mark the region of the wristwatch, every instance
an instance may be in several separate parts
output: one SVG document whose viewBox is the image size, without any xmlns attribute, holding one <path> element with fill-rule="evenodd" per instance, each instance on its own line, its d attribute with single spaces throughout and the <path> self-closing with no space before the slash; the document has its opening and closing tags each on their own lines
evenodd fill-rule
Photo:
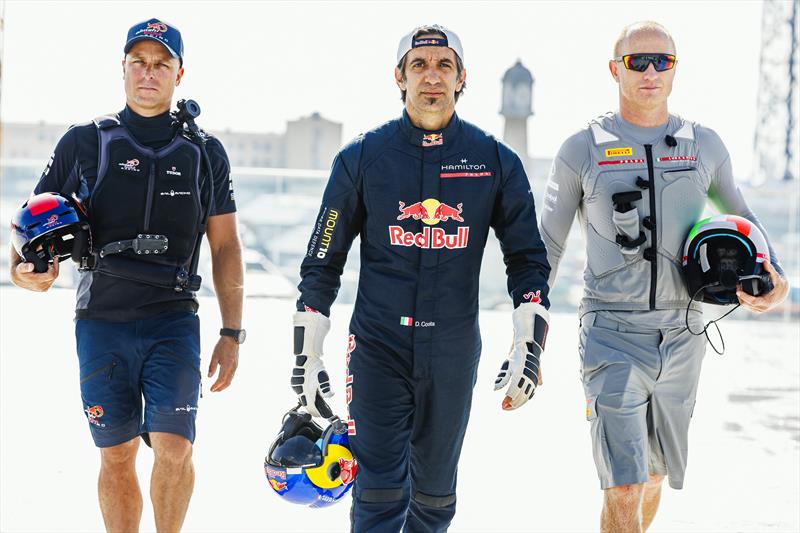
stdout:
<svg viewBox="0 0 800 533">
<path fill-rule="evenodd" d="M 241 344 L 245 342 L 246 336 L 246 329 L 241 329 L 221 328 L 219 334 L 222 336 L 228 336 L 233 338 L 237 344 Z"/>
</svg>

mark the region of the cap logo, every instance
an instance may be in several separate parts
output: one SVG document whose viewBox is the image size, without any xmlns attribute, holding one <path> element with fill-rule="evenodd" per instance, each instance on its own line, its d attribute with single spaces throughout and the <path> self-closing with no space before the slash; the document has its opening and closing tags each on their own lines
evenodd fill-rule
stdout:
<svg viewBox="0 0 800 533">
<path fill-rule="evenodd" d="M 154 22 L 156 23 L 148 23 L 147 26 L 146 30 L 150 30 L 159 32 L 163 33 L 167 31 L 168 29 L 167 25 L 163 23 L 159 22 Z"/>
<path fill-rule="evenodd" d="M 419 39 L 413 40 L 412 44 L 412 48 L 415 48 L 425 46 L 435 46 L 448 47 L 448 42 L 446 38 L 423 38 Z"/>
</svg>

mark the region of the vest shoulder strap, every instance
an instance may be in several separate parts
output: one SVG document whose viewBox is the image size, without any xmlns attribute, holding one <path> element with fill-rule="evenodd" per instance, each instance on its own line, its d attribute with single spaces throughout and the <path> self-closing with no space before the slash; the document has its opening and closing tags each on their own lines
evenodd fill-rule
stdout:
<svg viewBox="0 0 800 533">
<path fill-rule="evenodd" d="M 695 140 L 695 132 L 694 123 L 688 120 L 684 120 L 679 128 L 673 135 L 673 137 L 685 139 L 693 141 Z"/>
<path fill-rule="evenodd" d="M 621 138 L 602 127 L 601 123 L 606 119 L 613 117 L 613 113 L 609 112 L 599 116 L 588 123 L 588 128 L 592 135 L 595 146 L 613 142 L 618 142 Z"/>
<path fill-rule="evenodd" d="M 115 113 L 113 114 L 102 115 L 93 119 L 92 121 L 99 130 L 102 130 L 121 126 L 121 122 L 117 114 Z"/>
</svg>

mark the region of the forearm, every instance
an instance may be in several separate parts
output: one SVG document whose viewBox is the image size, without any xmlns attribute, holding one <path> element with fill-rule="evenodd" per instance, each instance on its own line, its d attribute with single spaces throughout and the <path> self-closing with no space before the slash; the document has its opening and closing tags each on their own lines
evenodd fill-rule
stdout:
<svg viewBox="0 0 800 533">
<path fill-rule="evenodd" d="M 244 270 L 242 260 L 241 242 L 237 239 L 212 253 L 212 262 L 213 280 L 221 316 L 223 328 L 241 329 L 244 291 L 243 284 Z"/>
</svg>

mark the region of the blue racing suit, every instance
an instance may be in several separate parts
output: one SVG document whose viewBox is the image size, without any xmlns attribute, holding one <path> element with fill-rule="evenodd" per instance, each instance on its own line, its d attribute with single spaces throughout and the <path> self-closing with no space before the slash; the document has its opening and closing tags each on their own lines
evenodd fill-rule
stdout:
<svg viewBox="0 0 800 533">
<path fill-rule="evenodd" d="M 480 266 L 489 228 L 493 227 L 501 245 L 508 274 L 508 289 L 515 307 L 535 295 L 549 308 L 547 280 L 550 270 L 538 230 L 531 188 L 519 157 L 495 138 L 454 115 L 445 129 L 434 133 L 413 127 L 407 113 L 357 138 L 336 156 L 301 271 L 299 310 L 307 306 L 327 315 L 336 296 L 349 247 L 357 234 L 361 239 L 361 264 L 357 298 L 350 325 L 347 386 L 350 440 L 360 469 L 355 482 L 352 521 L 353 531 L 444 531 L 455 513 L 456 468 L 468 419 L 481 345 L 477 316 Z"/>
</svg>

